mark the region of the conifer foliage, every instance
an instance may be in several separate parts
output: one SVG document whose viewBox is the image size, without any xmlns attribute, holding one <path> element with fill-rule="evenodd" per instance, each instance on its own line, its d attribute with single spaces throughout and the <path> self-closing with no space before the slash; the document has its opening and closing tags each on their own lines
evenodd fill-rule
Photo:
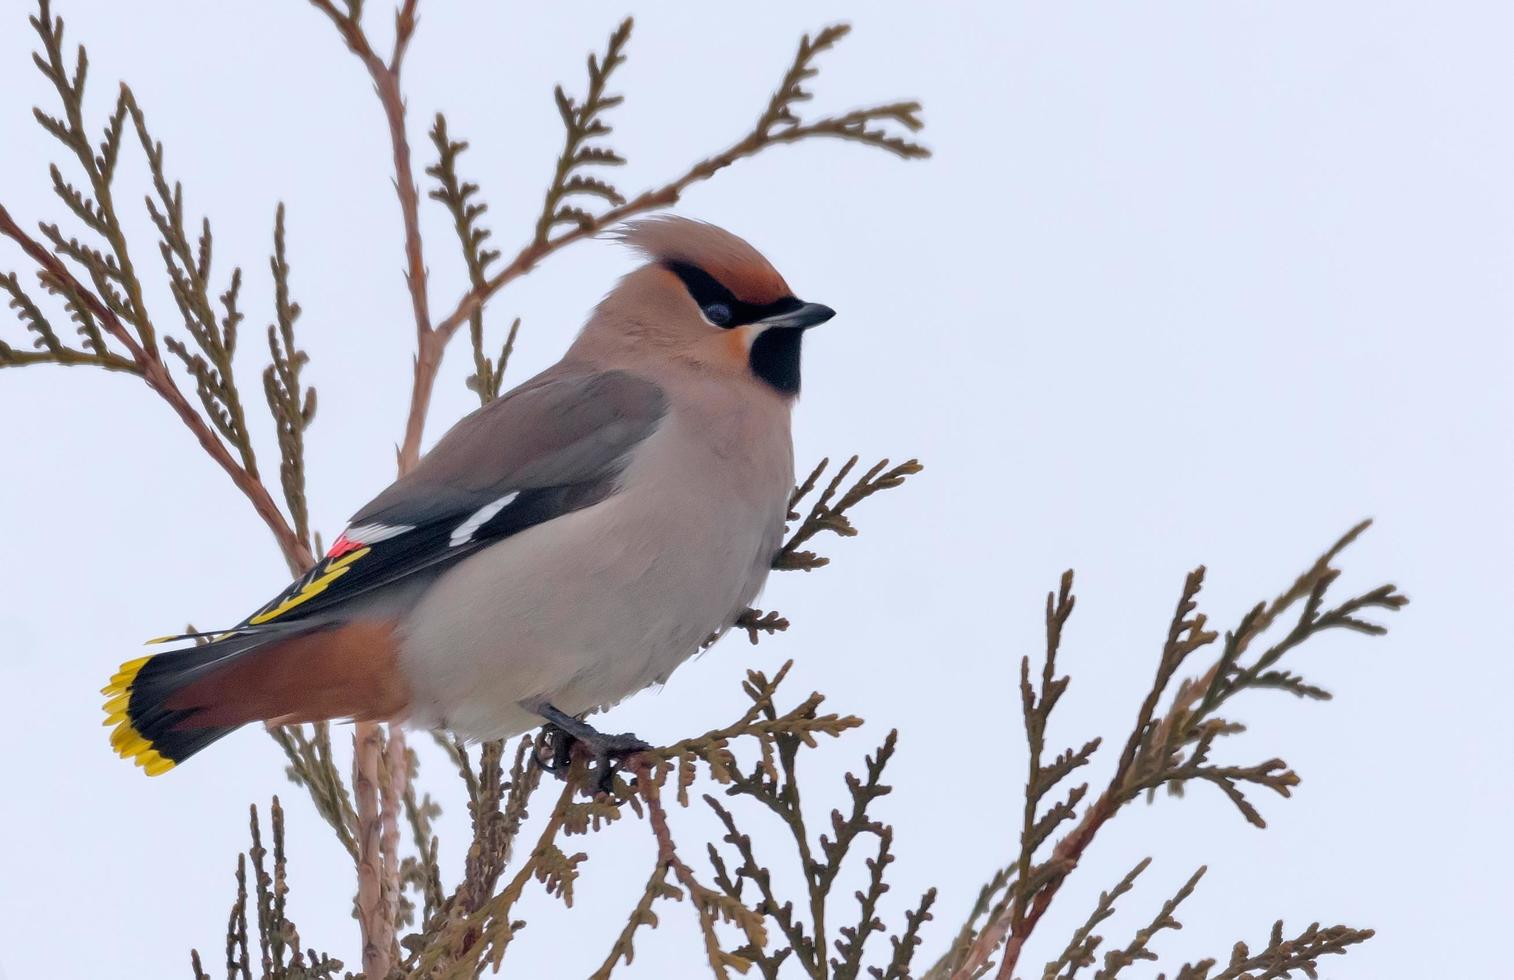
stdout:
<svg viewBox="0 0 1514 980">
<path fill-rule="evenodd" d="M 966 921 L 953 931 L 932 931 L 935 889 L 885 915 L 895 829 L 883 821 L 889 764 L 904 733 L 889 732 L 844 780 L 848 804 L 823 816 L 802 803 L 804 761 L 832 741 L 853 745 L 862 719 L 792 690 L 788 667 L 747 673 L 744 710 L 726 726 L 633 756 L 603 793 L 575 757 L 562 783 L 542 778 L 542 736 L 470 746 L 439 732 L 433 736 L 457 778 L 422 791 L 417 755 L 398 730 L 357 724 L 350 764 L 327 724 L 272 729 L 294 787 L 304 792 L 353 865 L 362 963 L 346 964 L 312 946 L 293 921 L 281 800 L 250 813 L 251 848 L 235 860 L 235 895 L 220 956 L 189 954 L 196 979 L 461 978 L 499 967 L 543 901 L 572 906 L 588 859 L 573 839 L 592 834 L 647 834 L 654 857 L 639 897 L 621 920 L 580 927 L 605 945 L 594 979 L 621 972 L 665 914 L 690 915 L 712 975 L 892 980 L 1030 976 L 1024 953 L 1032 938 L 1045 947 L 1044 980 L 1116 977 L 1137 961 L 1154 960 L 1183 903 L 1201 894 L 1202 867 L 1123 945 L 1098 931 L 1152 862 L 1146 857 L 1102 894 L 1083 925 L 1062 943 L 1035 930 L 1099 830 L 1140 798 L 1203 789 L 1223 794 L 1248 823 L 1266 826 L 1258 794 L 1287 797 L 1300 778 L 1282 759 L 1230 760 L 1225 739 L 1243 730 L 1236 711 L 1269 691 L 1328 700 L 1294 665 L 1311 639 L 1331 630 L 1381 634 L 1377 618 L 1407 601 L 1390 585 L 1337 600 L 1335 560 L 1367 525 L 1353 528 L 1275 599 L 1260 603 L 1223 634 L 1197 608 L 1206 570 L 1188 575 L 1146 692 L 1105 778 L 1077 782 L 1108 758 L 1101 736 L 1059 751 L 1047 742 L 1048 720 L 1072 683 L 1058 661 L 1075 602 L 1070 571 L 1047 598 L 1044 656 L 1022 661 L 1019 696 L 1029 757 L 1023 810 Z M 37 0 L 35 63 L 57 96 L 33 116 L 61 154 L 48 175 L 57 215 L 25 228 L 0 192 L 0 233 L 14 246 L 0 280 L 15 322 L 0 332 L 0 368 L 85 367 L 139 376 L 267 526 L 291 571 L 304 571 L 320 548 L 306 497 L 306 431 L 316 420 L 315 365 L 301 347 L 294 256 L 283 205 L 272 208 L 272 295 L 265 302 L 267 353 L 259 375 L 277 446 L 255 446 L 248 415 L 263 408 L 243 395 L 245 298 L 242 268 L 216 262 L 211 220 L 196 215 L 133 91 L 122 83 L 104 120 L 86 118 L 89 60 L 82 44 L 70 49 L 52 0 Z M 586 77 L 553 91 L 564 135 L 537 217 L 512 251 L 495 238 L 480 185 L 461 172 L 468 146 L 437 113 L 428 134 L 435 157 L 415 178 L 402 79 L 406 53 L 420 25 L 420 0 L 380 12 L 362 0 L 283 0 L 308 4 L 369 76 L 388 128 L 415 345 L 414 374 L 397 462 L 402 473 L 417 461 L 441 355 L 465 324 L 473 353 L 469 386 L 484 403 L 501 393 L 521 321 L 500 330 L 486 319 L 491 299 L 563 248 L 633 217 L 676 204 L 690 187 L 776 146 L 830 137 L 911 160 L 923 158 L 921 104 L 901 99 L 836 113 L 811 111 L 822 57 L 849 34 L 845 24 L 806 34 L 746 132 L 669 178 L 637 186 L 619 175 L 633 166 L 612 144 L 620 68 L 632 52 L 633 20 L 621 21 L 586 62 Z M 922 470 L 917 460 L 860 467 L 856 456 L 837 466 L 823 459 L 792 493 L 789 532 L 773 568 L 809 572 L 829 563 L 824 546 L 855 534 L 870 497 L 899 487 Z M 1228 957 L 1184 964 L 1162 975 L 1191 980 L 1315 976 L 1319 962 L 1371 937 L 1370 930 L 1317 924 L 1292 932 L 1277 922 L 1258 949 L 1237 942 Z M 436 315 L 428 281 L 418 211 L 428 198 L 450 215 L 468 288 Z M 471 830 L 462 867 L 443 867 L 433 826 L 443 798 L 467 810 Z M 722 831 L 715 841 L 685 840 L 669 815 L 687 807 L 706 807 Z M 750 609 L 733 625 L 753 643 L 791 626 L 779 612 Z M 124 187 L 117 170 L 123 153 L 141 153 L 148 186 Z M 133 239 L 121 214 L 144 206 L 155 240 Z M 390 18 L 393 42 L 381 47 L 370 32 Z"/>
</svg>

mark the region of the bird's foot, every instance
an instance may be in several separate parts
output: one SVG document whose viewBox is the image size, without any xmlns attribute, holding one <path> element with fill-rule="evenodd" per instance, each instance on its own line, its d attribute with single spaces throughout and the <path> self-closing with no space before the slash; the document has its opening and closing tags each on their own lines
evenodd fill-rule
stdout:
<svg viewBox="0 0 1514 980">
<path fill-rule="evenodd" d="M 629 756 L 653 748 L 650 744 L 629 733 L 613 734 L 602 733 L 585 722 L 564 713 L 548 704 L 532 709 L 548 721 L 542 730 L 546 737 L 545 751 L 537 754 L 536 761 L 546 771 L 566 780 L 571 765 L 573 746 L 580 743 L 591 756 L 593 767 L 590 772 L 590 784 L 596 792 L 611 793 L 620 762 Z"/>
<path fill-rule="evenodd" d="M 543 743 L 538 747 L 533 759 L 542 770 L 564 780 L 571 765 L 572 748 L 575 741 L 573 737 L 553 723 L 549 722 L 542 727 Z"/>
</svg>

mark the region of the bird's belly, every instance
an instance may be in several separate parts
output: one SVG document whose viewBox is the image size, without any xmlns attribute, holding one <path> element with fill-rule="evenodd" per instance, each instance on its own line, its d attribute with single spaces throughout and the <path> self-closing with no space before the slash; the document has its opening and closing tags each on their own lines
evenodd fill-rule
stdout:
<svg viewBox="0 0 1514 980">
<path fill-rule="evenodd" d="M 572 715 L 612 703 L 665 678 L 713 632 L 727 627 L 760 590 L 782 530 L 784 499 L 760 505 L 736 496 L 721 499 L 668 492 L 666 486 L 627 489 L 601 503 L 531 528 L 462 562 L 444 576 L 406 619 L 400 657 L 413 689 L 412 721 L 418 725 L 445 727 L 474 738 L 504 737 L 537 726 L 541 719 L 522 706 L 545 701 Z"/>
</svg>

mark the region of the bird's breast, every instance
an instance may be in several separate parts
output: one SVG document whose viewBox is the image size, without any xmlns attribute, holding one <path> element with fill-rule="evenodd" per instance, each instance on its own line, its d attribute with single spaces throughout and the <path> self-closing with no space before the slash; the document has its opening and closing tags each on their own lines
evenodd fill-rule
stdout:
<svg viewBox="0 0 1514 980">
<path fill-rule="evenodd" d="M 666 677 L 712 633 L 728 627 L 759 592 L 781 541 L 793 473 L 787 416 L 683 407 L 674 401 L 659 427 L 631 454 L 614 493 L 597 504 L 538 525 L 482 551 L 445 573 L 416 607 L 405 630 L 401 657 L 414 681 L 419 719 L 486 738 L 522 729 L 518 703 L 541 698 L 572 714 L 614 702 Z"/>
<path fill-rule="evenodd" d="M 781 543 L 788 496 L 793 486 L 792 452 L 786 417 L 780 420 L 751 413 L 680 410 L 676 403 L 656 433 L 635 453 L 623 475 L 618 493 L 609 501 L 623 522 L 620 541 L 637 543 L 638 565 L 660 571 L 692 594 L 704 596 L 722 618 L 730 611 L 719 603 L 748 602 L 764 580 L 773 554 Z"/>
</svg>

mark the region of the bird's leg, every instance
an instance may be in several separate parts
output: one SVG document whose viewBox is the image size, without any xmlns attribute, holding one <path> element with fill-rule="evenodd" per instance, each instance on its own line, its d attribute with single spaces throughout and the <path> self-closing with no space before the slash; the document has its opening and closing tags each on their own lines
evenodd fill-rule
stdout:
<svg viewBox="0 0 1514 980">
<path fill-rule="evenodd" d="M 547 721 L 545 728 L 552 737 L 552 764 L 542 766 L 562 779 L 566 777 L 573 742 L 582 743 L 593 755 L 595 766 L 594 772 L 596 789 L 605 792 L 610 792 L 614 771 L 612 764 L 629 755 L 652 748 L 650 744 L 629 733 L 607 734 L 600 732 L 586 722 L 565 713 L 548 703 L 541 703 L 529 709 Z"/>
</svg>

